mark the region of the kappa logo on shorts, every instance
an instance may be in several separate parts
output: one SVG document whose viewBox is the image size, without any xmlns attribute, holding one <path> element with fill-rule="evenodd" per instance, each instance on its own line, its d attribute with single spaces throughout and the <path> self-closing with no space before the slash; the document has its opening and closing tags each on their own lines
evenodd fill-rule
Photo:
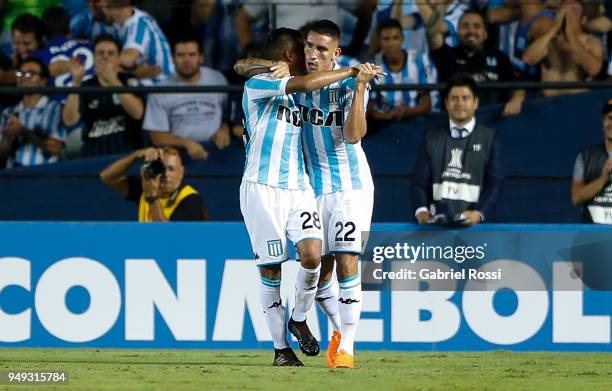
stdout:
<svg viewBox="0 0 612 391">
<path fill-rule="evenodd" d="M 267 242 L 269 256 L 276 257 L 277 257 L 283 254 L 282 241 L 279 239 L 275 240 L 271 240 Z"/>
</svg>

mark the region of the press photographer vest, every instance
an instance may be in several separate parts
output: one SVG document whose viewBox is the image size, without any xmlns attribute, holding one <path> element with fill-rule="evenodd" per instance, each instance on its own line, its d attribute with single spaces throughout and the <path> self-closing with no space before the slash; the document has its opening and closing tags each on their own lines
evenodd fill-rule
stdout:
<svg viewBox="0 0 612 391">
<path fill-rule="evenodd" d="M 184 185 L 180 190 L 173 193 L 170 197 L 164 198 L 160 197 L 158 200 L 162 207 L 165 217 L 169 220 L 174 211 L 187 196 L 194 194 L 198 194 L 195 189 L 188 185 Z M 146 202 L 144 192 L 140 197 L 138 219 L 139 222 L 152 222 L 151 213 L 151 205 Z"/>
<path fill-rule="evenodd" d="M 585 203 L 582 214 L 584 222 L 590 223 L 591 222 L 601 224 L 612 224 L 612 181 L 609 179 L 607 183 L 592 201 Z M 582 153 L 584 164 L 584 183 L 589 183 L 596 179 L 601 175 L 601 171 L 609 156 L 604 144 L 586 149 Z"/>
<path fill-rule="evenodd" d="M 478 124 L 468 137 L 459 139 L 451 137 L 449 129 L 445 127 L 430 130 L 426 135 L 427 152 L 430 160 L 432 183 L 433 202 L 436 214 L 445 213 L 451 217 L 468 209 L 474 209 L 479 200 L 495 134 L 495 130 Z"/>
</svg>

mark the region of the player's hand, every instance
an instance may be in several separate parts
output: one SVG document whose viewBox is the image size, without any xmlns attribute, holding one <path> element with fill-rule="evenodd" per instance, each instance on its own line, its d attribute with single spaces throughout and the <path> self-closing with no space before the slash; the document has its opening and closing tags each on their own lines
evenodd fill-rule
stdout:
<svg viewBox="0 0 612 391">
<path fill-rule="evenodd" d="M 362 64 L 358 64 L 356 67 L 359 71 L 356 77 L 356 82 L 362 84 L 366 84 L 370 82 L 376 75 L 376 74 L 373 68 L 373 64 L 368 63 L 364 63 Z"/>
<path fill-rule="evenodd" d="M 522 99 L 510 99 L 505 105 L 502 112 L 502 116 L 505 117 L 518 114 L 521 112 L 523 101 Z"/>
<path fill-rule="evenodd" d="M 14 137 L 18 135 L 23 132 L 26 128 L 24 124 L 13 114 L 9 114 L 8 117 L 7 125 L 2 129 L 2 133 L 7 137 Z"/>
<path fill-rule="evenodd" d="M 215 134 L 213 137 L 213 142 L 218 149 L 223 149 L 229 146 L 231 140 L 230 131 L 228 126 L 225 122 Z"/>
<path fill-rule="evenodd" d="M 356 77 L 356 82 L 359 83 L 366 84 L 374 78 L 385 74 L 384 70 L 379 66 L 375 64 L 369 63 L 361 63 L 363 64 L 358 64 L 355 68 L 359 71 Z"/>
<path fill-rule="evenodd" d="M 290 76 L 289 65 L 283 61 L 278 61 L 271 68 L 270 66 L 270 70 L 272 73 L 272 77 L 276 79 L 278 79 Z"/>
<path fill-rule="evenodd" d="M 270 71 L 270 67 L 276 63 L 273 61 L 255 58 L 247 58 L 245 59 L 240 59 L 235 63 L 234 67 L 234 71 L 239 75 L 244 77 L 249 78 L 257 74 Z"/>
<path fill-rule="evenodd" d="M 206 160 L 210 154 L 206 150 L 201 144 L 197 142 L 192 140 L 188 140 L 185 146 L 185 148 L 190 157 L 195 160 Z"/>
<path fill-rule="evenodd" d="M 86 71 L 85 65 L 81 61 L 80 55 L 75 57 L 71 58 L 69 62 L 69 71 L 72 77 L 72 82 L 74 86 L 79 86 L 84 77 L 85 77 Z"/>
<path fill-rule="evenodd" d="M 422 211 L 416 215 L 416 219 L 419 225 L 420 224 L 426 224 L 429 222 L 433 220 L 433 218 L 432 214 L 428 211 Z"/>
<path fill-rule="evenodd" d="M 462 225 L 469 226 L 477 224 L 482 222 L 481 216 L 478 212 L 471 210 L 467 210 L 463 212 L 462 211 L 461 216 L 465 217 L 466 219 L 462 224 Z"/>
</svg>

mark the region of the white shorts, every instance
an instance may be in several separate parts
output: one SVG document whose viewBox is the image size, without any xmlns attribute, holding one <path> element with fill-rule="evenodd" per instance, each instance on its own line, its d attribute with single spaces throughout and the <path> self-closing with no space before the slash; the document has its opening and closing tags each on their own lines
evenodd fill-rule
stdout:
<svg viewBox="0 0 612 391">
<path fill-rule="evenodd" d="M 258 266 L 262 266 L 278 264 L 287 260 L 289 256 L 288 247 L 288 239 L 296 245 L 300 242 L 307 239 L 322 240 L 323 235 L 315 197 L 312 189 L 304 190 L 291 190 L 245 181 L 240 185 L 240 206 Z"/>
<path fill-rule="evenodd" d="M 370 231 L 374 194 L 373 188 L 341 191 L 321 195 L 316 199 L 326 238 L 323 243 L 322 255 L 337 253 L 347 253 L 362 254 L 367 238 L 362 232 Z"/>
</svg>

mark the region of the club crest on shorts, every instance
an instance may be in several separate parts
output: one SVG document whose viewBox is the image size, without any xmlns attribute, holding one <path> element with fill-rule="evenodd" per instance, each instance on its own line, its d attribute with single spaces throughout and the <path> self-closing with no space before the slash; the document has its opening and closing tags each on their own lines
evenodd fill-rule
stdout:
<svg viewBox="0 0 612 391">
<path fill-rule="evenodd" d="M 276 257 L 277 257 L 283 254 L 283 252 L 282 243 L 280 239 L 275 239 L 277 240 L 273 240 L 267 241 L 268 251 L 269 256 Z"/>
</svg>

